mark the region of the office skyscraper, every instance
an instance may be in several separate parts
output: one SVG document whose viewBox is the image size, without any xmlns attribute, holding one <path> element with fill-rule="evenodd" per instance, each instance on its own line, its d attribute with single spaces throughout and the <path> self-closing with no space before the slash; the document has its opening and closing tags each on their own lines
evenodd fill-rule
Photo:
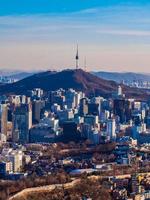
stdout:
<svg viewBox="0 0 150 200">
<path fill-rule="evenodd" d="M 7 104 L 0 104 L 0 133 L 6 135 L 7 137 L 7 121 L 8 117 L 7 119 L 8 111 Z"/>
<path fill-rule="evenodd" d="M 21 104 L 20 106 L 16 107 L 14 112 L 13 115 L 13 134 L 12 132 L 14 142 L 24 143 L 28 142 L 29 134 L 29 130 L 32 126 L 32 108 L 31 104 Z"/>
<path fill-rule="evenodd" d="M 42 110 L 45 106 L 45 101 L 41 100 L 35 100 L 34 102 L 33 100 L 32 107 L 32 117 L 33 123 L 39 123 L 39 122 L 41 118 L 41 112 Z"/>
</svg>

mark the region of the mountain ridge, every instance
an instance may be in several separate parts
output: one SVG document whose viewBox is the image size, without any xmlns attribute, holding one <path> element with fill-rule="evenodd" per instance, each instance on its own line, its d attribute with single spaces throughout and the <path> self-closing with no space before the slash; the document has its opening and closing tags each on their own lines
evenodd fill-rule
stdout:
<svg viewBox="0 0 150 200">
<path fill-rule="evenodd" d="M 150 74 L 139 73 L 129 72 L 110 72 L 102 71 L 99 71 L 95 72 L 90 72 L 93 74 L 101 78 L 103 78 L 107 80 L 113 80 L 119 83 L 123 81 L 123 80 L 128 82 L 139 81 L 150 81 Z"/>
<path fill-rule="evenodd" d="M 25 94 L 28 90 L 32 90 L 34 88 L 40 88 L 46 91 L 50 91 L 59 89 L 60 88 L 67 89 L 72 88 L 78 91 L 82 91 L 89 95 L 100 95 L 104 97 L 111 97 L 112 93 L 116 92 L 118 87 L 118 85 L 116 82 L 112 81 L 105 80 L 94 75 L 88 72 L 86 72 L 80 69 L 76 70 L 75 70 L 67 69 L 69 70 L 64 70 L 59 72 L 55 71 L 48 71 L 35 74 L 19 81 L 14 83 L 0 86 L 0 94 Z M 127 87 L 129 86 L 122 85 L 123 90 L 129 98 L 130 97 L 148 97 L 148 94 L 143 90 Z"/>
</svg>

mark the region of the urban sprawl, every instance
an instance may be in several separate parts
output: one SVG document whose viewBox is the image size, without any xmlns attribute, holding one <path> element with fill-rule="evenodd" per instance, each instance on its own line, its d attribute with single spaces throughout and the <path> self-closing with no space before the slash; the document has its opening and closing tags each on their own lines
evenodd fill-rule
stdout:
<svg viewBox="0 0 150 200">
<path fill-rule="evenodd" d="M 118 90 L 113 94 L 111 98 L 104 98 L 100 96 L 94 96 L 90 97 L 79 91 L 70 88 L 66 90 L 60 88 L 59 90 L 46 92 L 39 88 L 36 88 L 24 95 L 9 95 L 0 97 L 0 189 L 1 199 L 9 198 L 13 200 L 13 196 L 25 188 L 40 187 L 53 184 L 64 184 L 82 179 L 86 182 L 90 181 L 98 187 L 96 180 L 98 180 L 100 186 L 105 190 L 107 195 L 106 199 L 122 200 L 131 199 L 139 200 L 150 199 L 150 102 L 133 99 L 128 99 L 123 92 L 121 86 L 118 86 Z M 81 199 L 92 199 L 91 195 L 83 195 Z"/>
</svg>

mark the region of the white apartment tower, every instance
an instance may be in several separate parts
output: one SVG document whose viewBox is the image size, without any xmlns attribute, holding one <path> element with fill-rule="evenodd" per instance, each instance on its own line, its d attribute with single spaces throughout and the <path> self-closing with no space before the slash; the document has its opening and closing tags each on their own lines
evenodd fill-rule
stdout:
<svg viewBox="0 0 150 200">
<path fill-rule="evenodd" d="M 108 119 L 107 124 L 107 131 L 106 129 L 107 133 L 107 136 L 109 136 L 111 140 L 112 139 L 116 138 L 116 123 L 115 119 Z"/>
</svg>

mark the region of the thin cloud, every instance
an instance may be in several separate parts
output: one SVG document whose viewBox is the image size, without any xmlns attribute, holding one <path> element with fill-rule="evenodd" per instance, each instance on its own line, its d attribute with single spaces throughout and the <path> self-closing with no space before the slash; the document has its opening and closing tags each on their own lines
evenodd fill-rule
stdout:
<svg viewBox="0 0 150 200">
<path fill-rule="evenodd" d="M 100 8 L 98 7 L 94 8 L 86 9 L 84 9 L 70 13 L 71 14 L 97 14 L 99 12 Z"/>
<path fill-rule="evenodd" d="M 137 37 L 148 36 L 149 38 L 150 34 L 150 31 L 146 31 L 134 30 L 97 30 L 97 33 L 102 34 L 118 35 L 121 36 L 139 36 Z"/>
</svg>

